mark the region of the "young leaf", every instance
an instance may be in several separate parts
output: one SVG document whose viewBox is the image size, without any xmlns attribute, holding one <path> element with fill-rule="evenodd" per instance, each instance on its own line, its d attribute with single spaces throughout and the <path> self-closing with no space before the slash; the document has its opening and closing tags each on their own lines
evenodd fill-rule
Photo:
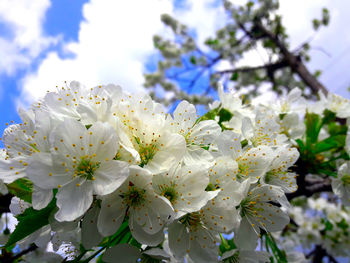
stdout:
<svg viewBox="0 0 350 263">
<path fill-rule="evenodd" d="M 229 111 L 223 108 L 219 111 L 218 116 L 219 114 L 219 124 L 221 124 L 223 122 L 230 121 L 233 116 L 233 114 Z"/>
<path fill-rule="evenodd" d="M 345 144 L 346 135 L 334 135 L 336 136 L 332 136 L 325 139 L 316 144 L 313 151 L 314 153 L 318 153 L 328 151 L 330 150 L 339 148 L 344 146 Z"/>
<path fill-rule="evenodd" d="M 6 243 L 5 247 L 9 247 L 19 241 L 38 230 L 49 223 L 48 219 L 51 213 L 55 210 L 56 206 L 56 200 L 54 197 L 47 207 L 40 210 L 35 210 L 31 207 L 27 209 L 21 214 L 17 216 L 18 223 L 15 230 L 10 236 L 7 243 Z"/>
<path fill-rule="evenodd" d="M 217 115 L 219 111 L 219 108 L 216 108 L 212 110 L 207 112 L 207 113 L 202 116 L 196 120 L 196 123 L 198 123 L 205 120 L 214 120 Z"/>
<path fill-rule="evenodd" d="M 323 123 L 325 124 L 334 123 L 336 119 L 336 114 L 333 112 L 327 109 L 325 111 L 324 109 L 323 115 L 324 115 L 323 119 Z"/>
<path fill-rule="evenodd" d="M 312 113 L 307 113 L 305 117 L 306 117 L 306 138 L 307 146 L 316 142 L 323 123 L 319 115 Z"/>
<path fill-rule="evenodd" d="M 32 192 L 33 186 L 32 182 L 27 179 L 23 178 L 20 178 L 12 183 L 7 185 L 7 187 L 10 193 L 27 202 L 30 203 L 32 202 Z"/>
<path fill-rule="evenodd" d="M 343 134 L 344 135 L 348 134 L 347 133 L 348 127 L 345 125 L 339 125 L 335 122 L 331 122 L 328 126 L 328 132 L 331 136 Z"/>
</svg>

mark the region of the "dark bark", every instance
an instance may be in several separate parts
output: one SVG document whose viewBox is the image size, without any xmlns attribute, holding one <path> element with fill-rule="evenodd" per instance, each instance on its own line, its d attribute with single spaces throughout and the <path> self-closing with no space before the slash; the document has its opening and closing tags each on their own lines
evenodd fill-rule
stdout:
<svg viewBox="0 0 350 263">
<path fill-rule="evenodd" d="M 273 72 L 279 69 L 284 68 L 289 66 L 289 65 L 286 60 L 282 60 L 275 63 L 271 63 L 255 67 L 244 67 L 232 69 L 225 70 L 221 71 L 217 71 L 216 74 L 223 74 L 241 72 L 250 72 L 258 70 L 265 70 L 268 72 Z"/>
<path fill-rule="evenodd" d="M 0 262 L 5 263 L 11 263 L 25 255 L 37 249 L 38 248 L 35 244 L 31 244 L 27 249 L 23 250 L 17 254 L 15 255 L 14 255 L 11 253 L 6 253 L 6 252 L 3 248 L 2 254 L 0 257 Z"/>
<path fill-rule="evenodd" d="M 320 91 L 327 95 L 328 91 L 322 83 L 318 81 L 316 77 L 312 75 L 303 62 L 300 56 L 292 53 L 287 47 L 283 41 L 281 41 L 277 35 L 271 32 L 265 28 L 259 19 L 254 20 L 254 25 L 250 31 L 242 24 L 240 22 L 239 25 L 240 29 L 248 36 L 252 39 L 259 40 L 264 38 L 268 38 L 270 40 L 279 48 L 282 59 L 277 63 L 283 62 L 287 64 L 286 66 L 290 67 L 294 73 L 296 73 L 300 78 L 311 90 L 315 96 Z M 245 67 L 245 72 L 262 69 L 264 68 L 269 69 L 269 66 L 274 64 L 266 64 L 268 65 L 257 67 L 251 67 L 251 70 Z M 235 69 L 232 70 L 235 72 Z"/>
<path fill-rule="evenodd" d="M 308 254 L 307 257 L 307 258 L 311 258 L 312 256 L 312 263 L 319 263 L 323 262 L 323 258 L 328 258 L 330 263 L 337 263 L 338 261 L 332 256 L 328 254 L 326 250 L 319 245 L 316 245 L 315 249 Z"/>
</svg>

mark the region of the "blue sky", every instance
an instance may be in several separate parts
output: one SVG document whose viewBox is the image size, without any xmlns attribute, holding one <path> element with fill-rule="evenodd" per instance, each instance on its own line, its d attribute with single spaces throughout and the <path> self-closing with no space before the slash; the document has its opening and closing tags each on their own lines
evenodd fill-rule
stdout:
<svg viewBox="0 0 350 263">
<path fill-rule="evenodd" d="M 218 0 L 152 0 L 145 1 L 139 0 L 124 1 L 119 0 L 3 0 L 0 4 L 0 55 L 3 59 L 0 63 L 0 134 L 4 129 L 6 123 L 11 121 L 20 122 L 16 110 L 19 106 L 26 107 L 29 103 L 43 95 L 46 90 L 51 90 L 57 85 L 61 85 L 63 81 L 76 79 L 89 86 L 112 83 L 121 84 L 124 88 L 134 92 L 142 90 L 143 72 L 151 69 L 157 55 L 153 49 L 152 38 L 154 34 L 169 34 L 160 21 L 159 16 L 163 13 L 175 14 L 178 19 L 188 24 L 201 42 L 223 24 L 223 11 Z M 349 98 L 347 88 L 350 84 L 350 75 L 346 73 L 350 65 L 350 34 L 346 28 L 348 18 L 346 12 L 350 7 L 350 1 L 335 0 L 295 1 L 281 0 L 280 11 L 291 38 L 291 48 L 296 47 L 305 40 L 312 39 L 312 60 L 308 65 L 312 70 L 319 69 L 324 71 L 321 79 L 330 90 Z M 331 18 L 330 26 L 314 35 L 311 29 L 311 19 L 320 15 L 323 6 L 330 8 Z M 258 65 L 263 62 L 257 52 L 251 52 L 241 61 L 242 65 Z M 231 0 L 235 2 L 244 2 L 244 0 Z"/>
</svg>

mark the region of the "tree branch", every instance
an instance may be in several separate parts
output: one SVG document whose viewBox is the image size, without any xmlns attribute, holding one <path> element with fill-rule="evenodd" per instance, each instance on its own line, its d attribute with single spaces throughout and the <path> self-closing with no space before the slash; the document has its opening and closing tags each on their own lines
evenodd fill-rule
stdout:
<svg viewBox="0 0 350 263">
<path fill-rule="evenodd" d="M 333 256 L 329 255 L 327 251 L 321 246 L 320 245 L 316 245 L 315 249 L 310 253 L 307 256 L 307 258 L 310 258 L 312 255 L 312 263 L 318 263 L 323 262 L 323 258 L 326 257 L 330 258 L 329 259 L 329 262 L 336 263 L 337 263 L 337 261 Z"/>
<path fill-rule="evenodd" d="M 297 177 L 297 181 L 298 189 L 294 192 L 286 194 L 287 198 L 289 201 L 293 199 L 294 198 L 301 196 L 310 197 L 314 194 L 316 193 L 327 192 L 332 192 L 331 182 L 328 178 L 324 179 L 318 183 L 311 184 L 307 181 L 305 179 L 305 174 L 301 174 Z"/>
<path fill-rule="evenodd" d="M 274 34 L 266 29 L 260 21 L 256 19 L 253 29 L 257 30 L 257 31 L 261 32 L 260 37 L 265 37 L 271 40 L 280 50 L 281 56 L 282 54 L 284 60 L 288 63 L 291 68 L 304 82 L 308 86 L 309 86 L 313 93 L 316 94 L 321 90 L 326 96 L 328 93 L 327 89 L 317 80 L 317 78 L 312 75 L 301 60 L 300 56 L 295 55 L 289 51 L 284 43 Z M 256 38 L 254 35 L 250 34 Z"/>
<path fill-rule="evenodd" d="M 3 258 L 2 257 L 1 262 L 6 263 L 10 263 L 15 262 L 15 260 L 20 258 L 25 255 L 37 249 L 38 248 L 35 244 L 31 244 L 28 248 L 15 255 L 8 257 Z"/>
<path fill-rule="evenodd" d="M 243 67 L 232 69 L 231 69 L 220 71 L 215 72 L 214 74 L 218 74 L 222 75 L 223 74 L 243 72 L 245 73 L 260 70 L 265 70 L 268 72 L 273 72 L 279 69 L 289 66 L 289 65 L 286 60 L 281 60 L 275 63 L 271 63 L 259 66 L 253 67 Z"/>
</svg>

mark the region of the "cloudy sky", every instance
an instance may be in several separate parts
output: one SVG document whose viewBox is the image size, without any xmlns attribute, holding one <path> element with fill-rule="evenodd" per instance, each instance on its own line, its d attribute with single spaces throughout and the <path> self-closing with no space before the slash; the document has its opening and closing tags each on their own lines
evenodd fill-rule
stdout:
<svg viewBox="0 0 350 263">
<path fill-rule="evenodd" d="M 0 0 L 0 134 L 5 127 L 5 123 L 12 120 L 19 122 L 16 110 L 20 105 L 25 106 L 35 99 L 39 98 L 48 90 L 52 90 L 57 85 L 62 85 L 64 80 L 78 80 L 88 86 L 112 83 L 120 84 L 126 89 L 137 91 L 142 89 L 143 75 L 156 55 L 151 38 L 155 34 L 168 34 L 160 21 L 160 15 L 164 13 L 172 14 L 195 30 L 200 41 L 213 34 L 224 22 L 223 10 L 218 0 L 55 0 Z M 328 89 L 344 96 L 350 97 L 347 88 L 350 84 L 350 75 L 347 71 L 350 67 L 350 32 L 347 28 L 348 17 L 347 10 L 350 10 L 350 1 L 338 0 L 281 0 L 280 13 L 291 37 L 292 48 L 307 40 L 312 39 L 312 61 L 308 64 L 312 70 L 319 69 L 324 72 L 321 79 Z M 322 7 L 326 7 L 330 10 L 331 22 L 329 26 L 316 34 L 311 29 L 311 18 L 320 17 Z M 245 59 L 245 63 L 262 64 L 259 54 L 253 52 Z M 231 0 L 235 2 L 244 2 L 244 0 Z"/>
</svg>

